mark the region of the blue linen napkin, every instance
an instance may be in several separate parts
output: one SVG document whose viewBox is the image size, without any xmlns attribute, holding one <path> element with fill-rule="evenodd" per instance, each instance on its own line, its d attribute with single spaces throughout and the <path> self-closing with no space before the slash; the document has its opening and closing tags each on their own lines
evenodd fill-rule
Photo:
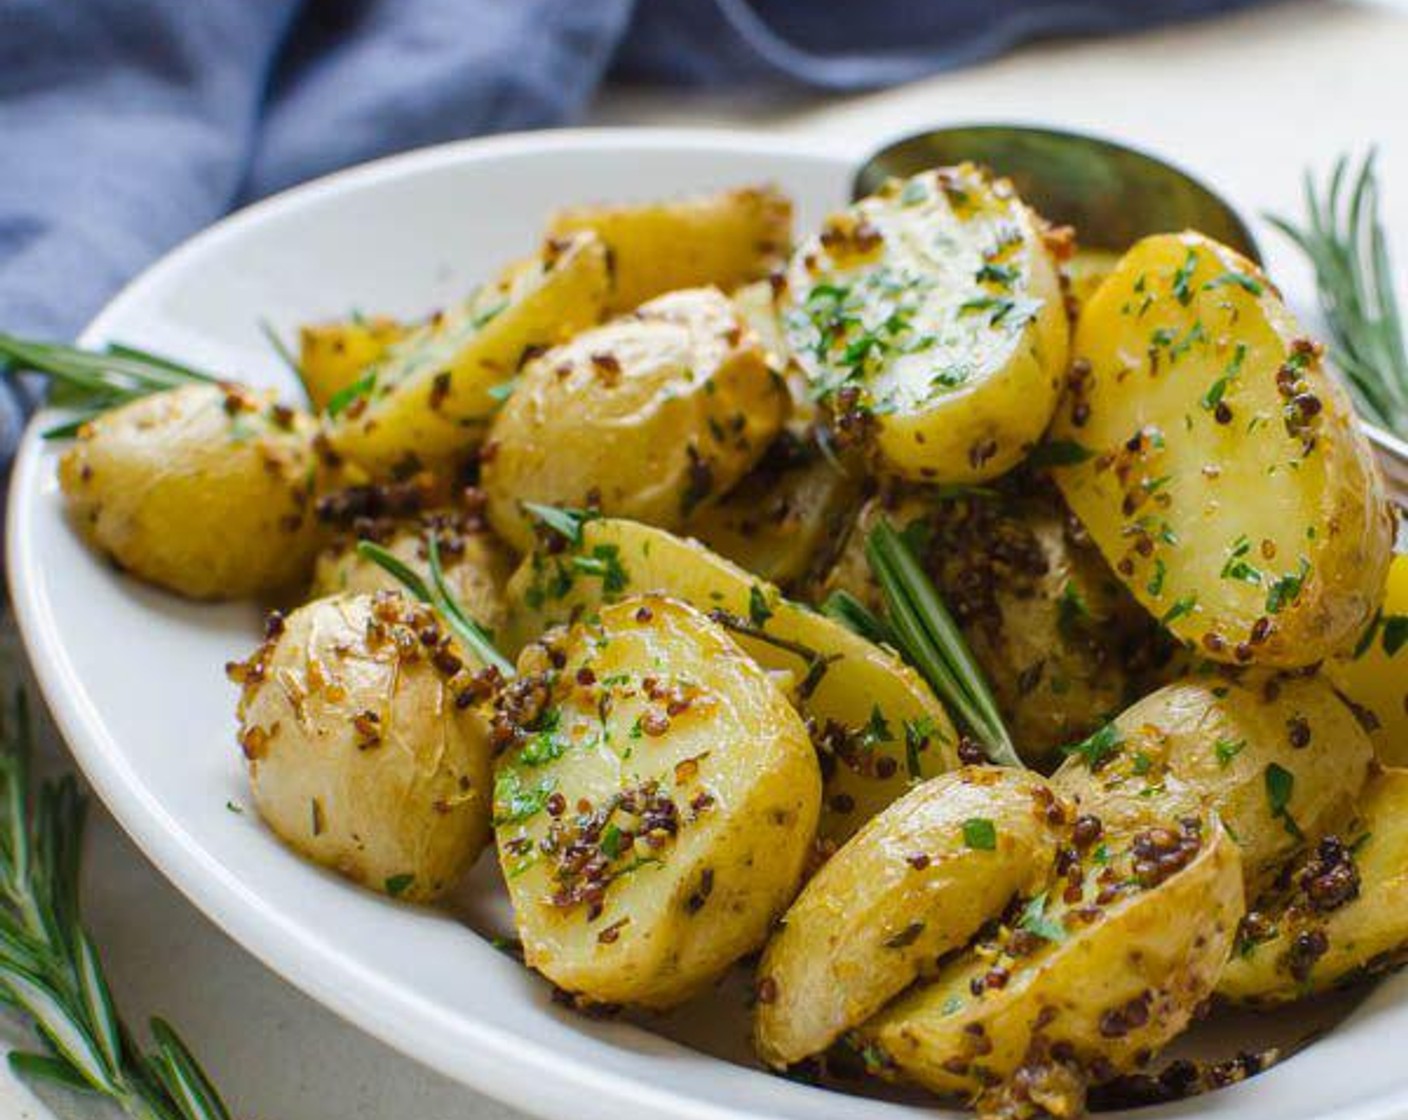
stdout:
<svg viewBox="0 0 1408 1120">
<path fill-rule="evenodd" d="M 1026 38 L 1061 33 L 1103 33 L 1239 7 L 1254 0 L 1015 0 L 559 0 L 0 0 L 0 330 L 65 340 L 127 279 L 160 253 L 242 202 L 354 162 L 458 136 L 571 123 L 606 78 L 702 85 L 773 82 L 844 91 L 893 84 L 992 55 Z M 30 402 L 13 386 L 0 394 L 0 466 L 7 462 L 16 429 Z"/>
</svg>

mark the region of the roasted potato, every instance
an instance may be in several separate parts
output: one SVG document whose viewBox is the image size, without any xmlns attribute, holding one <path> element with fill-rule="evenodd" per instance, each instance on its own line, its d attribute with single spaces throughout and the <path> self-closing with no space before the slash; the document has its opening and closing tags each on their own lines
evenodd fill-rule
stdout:
<svg viewBox="0 0 1408 1120">
<path fill-rule="evenodd" d="M 820 566 L 825 566 L 835 552 L 860 500 L 863 475 L 857 466 L 848 467 L 828 455 L 817 440 L 824 437 L 816 427 L 786 428 L 770 447 L 754 470 L 717 502 L 703 506 L 684 523 L 681 533 L 694 537 L 743 568 L 788 590 L 799 585 Z"/>
<path fill-rule="evenodd" d="M 612 516 L 632 517 L 668 528 L 678 527 L 695 509 L 721 496 L 757 462 L 780 430 L 788 409 L 785 385 L 768 367 L 756 339 L 744 327 L 731 303 L 715 289 L 698 289 L 668 294 L 542 355 L 528 365 L 493 423 L 481 474 L 492 525 L 512 545 L 526 552 L 535 540 L 527 502 L 594 508 Z"/>
<path fill-rule="evenodd" d="M 435 316 L 392 347 L 358 383 L 360 391 L 342 401 L 330 424 L 329 439 L 334 450 L 378 479 L 403 474 L 415 466 L 445 468 L 464 458 L 481 443 L 502 395 L 527 356 L 557 344 L 598 321 L 606 304 L 608 279 L 606 248 L 593 236 L 586 234 L 547 244 L 538 258 L 510 266 L 497 280 L 481 288 L 462 306 Z"/>
<path fill-rule="evenodd" d="M 792 202 L 773 186 L 760 186 L 728 190 L 669 201 L 633 204 L 573 207 L 556 212 L 549 224 L 550 237 L 565 237 L 588 231 L 599 236 L 610 254 L 612 282 L 608 310 L 612 313 L 628 312 L 659 295 L 678 290 L 711 285 L 727 290 L 765 277 L 784 263 L 791 243 Z"/>
<path fill-rule="evenodd" d="M 85 538 L 124 570 L 141 579 L 194 599 L 234 599 L 263 596 L 305 580 L 322 537 L 312 507 L 320 465 L 314 452 L 312 419 L 276 403 L 273 396 L 219 384 L 190 385 L 142 398 L 108 412 L 83 427 L 60 461 L 58 475 L 72 519 Z"/>
<path fill-rule="evenodd" d="M 790 350 L 812 381 L 813 392 L 831 405 L 841 435 L 873 445 L 882 469 L 918 481 L 968 483 L 996 477 L 1021 462 L 1041 436 L 1054 410 L 1066 366 L 1068 327 L 1056 262 L 1042 223 L 1018 198 L 1010 184 L 966 164 L 889 183 L 876 194 L 829 218 L 820 233 L 795 251 L 787 276 L 784 320 Z"/>
<path fill-rule="evenodd" d="M 658 590 L 721 618 L 745 652 L 789 685 L 819 752 L 826 786 L 820 831 L 827 841 L 841 842 L 914 783 L 957 766 L 957 737 L 944 708 L 919 676 L 890 651 L 874 645 L 830 619 L 781 596 L 777 589 L 695 543 L 635 522 L 599 518 L 582 524 L 576 541 L 550 540 L 523 561 L 507 588 L 510 611 L 504 646 L 515 650 L 552 625 L 585 615 L 624 595 Z"/>
<path fill-rule="evenodd" d="M 1199 234 L 1148 237 L 1129 251 L 1081 312 L 1069 385 L 1045 450 L 1068 502 L 1134 595 L 1178 637 L 1214 660 L 1288 667 L 1310 665 L 1351 645 L 1376 611 L 1395 530 L 1380 473 L 1344 391 L 1264 276 L 1248 260 Z"/>
<path fill-rule="evenodd" d="M 473 512 L 447 507 L 397 519 L 376 519 L 360 525 L 354 531 L 340 534 L 317 556 L 309 599 L 341 594 L 365 594 L 401 588 L 399 581 L 379 565 L 361 556 L 356 548 L 360 540 L 376 541 L 428 582 L 430 578 L 429 537 L 435 536 L 446 583 L 467 615 L 492 634 L 505 624 L 507 611 L 504 590 L 514 567 L 509 553 Z"/>
<path fill-rule="evenodd" d="M 412 328 L 389 317 L 359 317 L 348 320 L 307 325 L 301 328 L 298 372 L 310 402 L 315 410 L 322 411 L 338 398 L 338 394 L 354 392 L 353 387 L 372 365 L 381 359 L 390 346 L 400 341 Z"/>
<path fill-rule="evenodd" d="M 1353 714 L 1322 678 L 1263 675 L 1244 679 L 1186 679 L 1164 687 L 1123 712 L 1115 721 L 1078 746 L 1052 780 L 1055 788 L 1110 824 L 1142 812 L 1165 797 L 1170 778 L 1195 791 L 1217 814 L 1241 850 L 1249 898 L 1260 893 L 1306 840 L 1342 830 L 1354 815 L 1356 801 L 1374 763 L 1371 743 Z"/>
<path fill-rule="evenodd" d="M 597 619 L 554 632 L 519 658 L 520 677 L 499 700 L 496 730 L 512 742 L 496 768 L 495 813 L 498 847 L 527 964 L 582 1001 L 661 1008 L 677 1004 L 718 977 L 734 960 L 757 948 L 797 888 L 815 831 L 822 783 L 806 729 L 775 683 L 725 633 L 693 608 L 660 596 L 636 596 L 602 609 Z"/>
<path fill-rule="evenodd" d="M 939 1093 L 974 1100 L 985 1115 L 1073 1115 L 1081 1111 L 1086 1084 L 1137 1068 L 1186 1027 L 1211 992 L 1230 950 L 1243 907 L 1242 874 L 1236 845 L 1211 814 L 1170 822 L 1146 807 L 1146 819 L 1132 831 L 1108 830 L 1098 846 L 1070 847 L 1057 885 L 1015 907 L 997 932 L 940 965 L 935 976 L 892 1004 L 861 1029 L 868 1061 L 883 1074 L 899 1074 Z"/>
<path fill-rule="evenodd" d="M 759 967 L 755 1035 L 758 1052 L 768 1064 L 783 1068 L 824 1050 L 845 1031 L 867 1020 L 948 952 L 964 947 L 983 924 L 1001 914 L 1014 895 L 1034 895 L 1050 876 L 1057 845 L 1065 837 L 1050 821 L 1054 797 L 1041 779 L 1024 771 L 970 767 L 926 781 L 869 821 L 808 883 L 769 943 Z"/>
<path fill-rule="evenodd" d="M 1389 769 L 1371 777 L 1360 800 L 1356 817 L 1341 834 L 1321 837 L 1268 895 L 1259 900 L 1242 924 L 1236 948 L 1219 982 L 1218 993 L 1230 1001 L 1265 1006 L 1288 1002 L 1398 966 L 1408 943 L 1408 770 Z"/>
<path fill-rule="evenodd" d="M 1130 597 L 1070 515 L 1049 482 L 1022 474 L 988 489 L 951 492 L 921 487 L 889 488 L 868 502 L 856 519 L 836 564 L 823 581 L 821 593 L 845 590 L 875 610 L 884 602 L 865 556 L 865 538 L 882 516 L 904 533 L 947 604 L 992 689 L 1002 715 L 1023 758 L 1035 765 L 1049 765 L 1057 748 L 1084 738 L 1165 676 L 1172 646 L 1145 611 Z"/>
<path fill-rule="evenodd" d="M 1397 766 L 1408 765 L 1408 553 L 1393 557 L 1379 614 L 1350 653 L 1331 659 L 1325 663 L 1324 673 L 1345 698 L 1353 704 L 1367 727 L 1381 763 Z"/>
<path fill-rule="evenodd" d="M 407 901 L 430 901 L 448 890 L 488 843 L 492 800 L 491 755 L 487 720 L 477 707 L 456 702 L 463 695 L 475 696 L 475 658 L 451 639 L 432 611 L 394 591 L 322 599 L 294 610 L 287 618 L 272 616 L 266 641 L 248 661 L 229 666 L 230 676 L 241 685 L 239 742 L 246 757 L 255 805 L 271 830 L 294 851 L 367 887 Z"/>
</svg>

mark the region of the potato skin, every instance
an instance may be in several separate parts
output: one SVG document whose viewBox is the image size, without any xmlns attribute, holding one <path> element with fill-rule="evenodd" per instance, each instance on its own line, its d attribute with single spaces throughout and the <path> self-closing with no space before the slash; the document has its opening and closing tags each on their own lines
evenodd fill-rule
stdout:
<svg viewBox="0 0 1408 1120">
<path fill-rule="evenodd" d="M 788 270 L 785 321 L 790 350 L 835 414 L 841 435 L 870 443 L 883 470 L 916 481 L 969 483 L 997 477 L 1016 465 L 1039 439 L 1053 413 L 1065 370 L 1069 331 L 1056 262 L 1042 223 L 1018 198 L 1010 183 L 965 164 L 890 182 L 874 195 L 829 218 L 819 235 L 798 246 Z"/>
<path fill-rule="evenodd" d="M 1132 248 L 1081 311 L 1068 390 L 1051 429 L 1052 446 L 1066 462 L 1054 472 L 1069 504 L 1136 598 L 1180 638 L 1214 660 L 1285 667 L 1307 666 L 1349 646 L 1374 614 L 1389 561 L 1394 521 L 1382 478 L 1343 389 L 1257 267 L 1227 248 L 1195 233 L 1149 237 Z"/>
<path fill-rule="evenodd" d="M 1388 769 L 1371 777 L 1359 802 L 1356 819 L 1337 835 L 1319 840 L 1288 875 L 1289 886 L 1258 900 L 1242 929 L 1237 946 L 1218 984 L 1218 995 L 1232 1002 L 1260 1006 L 1280 1005 L 1378 974 L 1401 964 L 1408 941 L 1408 770 Z"/>
<path fill-rule="evenodd" d="M 1352 650 L 1325 662 L 1323 672 L 1337 690 L 1363 714 L 1379 760 L 1386 765 L 1408 766 L 1408 553 L 1393 556 L 1379 615 Z"/>
<path fill-rule="evenodd" d="M 679 1003 L 716 978 L 735 960 L 761 945 L 771 924 L 795 894 L 815 830 L 820 800 L 820 773 L 805 727 L 772 681 L 722 630 L 682 602 L 642 595 L 602 609 L 597 621 L 579 623 L 526 650 L 519 660 L 520 677 L 500 700 L 496 732 L 507 732 L 511 744 L 496 767 L 495 824 L 499 851 L 527 964 L 584 1002 L 663 1008 Z"/>
<path fill-rule="evenodd" d="M 1015 894 L 1032 895 L 1050 875 L 1060 833 L 1048 817 L 1054 798 L 1043 780 L 1027 772 L 969 766 L 922 783 L 872 819 L 818 870 L 789 910 L 768 945 L 758 971 L 758 990 L 769 995 L 755 1007 L 755 1043 L 764 1061 L 780 1069 L 822 1051 L 846 1030 L 861 1024 L 951 950 L 962 948 L 984 923 L 1000 914 Z M 966 826 L 991 825 L 992 835 L 967 835 Z"/>
<path fill-rule="evenodd" d="M 339 534 L 317 557 L 309 599 L 341 594 L 369 594 L 384 590 L 400 590 L 401 584 L 381 566 L 361 556 L 356 548 L 361 539 L 375 540 L 425 580 L 430 580 L 429 541 L 432 535 L 437 539 L 443 575 L 455 598 L 471 619 L 492 633 L 503 627 L 507 616 L 505 588 L 514 568 L 508 551 L 473 514 L 461 509 L 435 509 L 410 517 L 377 521 L 356 532 Z"/>
<path fill-rule="evenodd" d="M 832 558 L 860 501 L 863 474 L 857 466 L 849 470 L 826 455 L 818 444 L 818 429 L 810 426 L 789 426 L 772 444 L 757 466 L 719 501 L 702 506 L 685 523 L 680 533 L 699 539 L 711 549 L 758 576 L 789 591 L 801 585 Z"/>
<path fill-rule="evenodd" d="M 643 524 L 617 519 L 586 521 L 578 542 L 551 542 L 525 559 L 509 583 L 510 620 L 504 635 L 504 648 L 516 650 L 551 626 L 588 613 L 624 595 L 656 590 L 689 603 L 700 610 L 723 613 L 740 647 L 766 669 L 791 679 L 794 702 L 808 724 L 822 761 L 825 793 L 820 832 L 826 843 L 840 843 L 916 782 L 957 767 L 957 735 L 944 708 L 920 676 L 893 653 L 871 643 L 823 615 L 785 599 L 775 588 L 697 544 Z"/>
<path fill-rule="evenodd" d="M 1082 902 L 1073 906 L 1053 899 L 1043 907 L 1046 918 L 1062 931 L 1057 941 L 1039 937 L 1013 956 L 1015 931 L 1004 929 L 989 944 L 968 950 L 941 967 L 936 977 L 894 1003 L 861 1030 L 883 1072 L 898 1073 L 939 1093 L 976 1100 L 981 1110 L 997 1115 L 1004 1100 L 1032 1107 L 1031 1090 L 1039 1087 L 1051 1113 L 1070 1116 L 1082 1110 L 1085 1076 L 1103 1078 L 1132 1069 L 1182 1031 L 1210 993 L 1228 953 L 1243 908 L 1241 867 L 1236 846 L 1212 816 L 1181 834 L 1198 845 L 1191 859 L 1162 881 L 1148 882 L 1137 870 L 1137 850 L 1155 826 L 1106 840 L 1106 863 L 1088 857 L 1083 865 Z M 1090 905 L 1105 881 L 1122 884 L 1108 903 Z M 995 965 L 1008 974 L 1001 987 L 985 983 Z"/>
<path fill-rule="evenodd" d="M 356 383 L 369 367 L 382 358 L 390 347 L 405 337 L 413 328 L 386 316 L 304 325 L 299 331 L 300 347 L 298 373 L 314 410 L 324 410 L 337 395 Z"/>
<path fill-rule="evenodd" d="M 754 336 L 745 330 L 730 302 L 714 288 L 675 292 L 645 304 L 636 313 L 587 332 L 531 362 L 493 423 L 482 475 L 491 524 L 521 552 L 533 547 L 534 533 L 524 502 L 598 509 L 607 515 L 631 517 L 668 528 L 677 528 L 696 507 L 718 498 L 748 472 L 780 430 L 788 408 L 785 387 L 769 369 Z"/>
<path fill-rule="evenodd" d="M 232 386 L 192 385 L 149 396 L 112 410 L 85 426 L 60 462 L 58 474 L 72 520 L 90 544 L 137 578 L 195 599 L 233 599 L 263 596 L 305 579 L 322 536 L 313 512 L 313 495 L 319 464 L 313 450 L 311 419 L 276 404 L 273 397 Z"/>
<path fill-rule="evenodd" d="M 272 622 L 268 638 L 248 661 L 230 667 L 231 677 L 243 686 L 238 709 L 240 735 L 255 803 L 266 824 L 294 851 L 371 889 L 412 901 L 430 901 L 448 890 L 488 843 L 492 789 L 488 723 L 478 708 L 455 703 L 479 664 L 446 636 L 437 649 L 425 646 L 423 634 L 438 625 L 433 611 L 394 592 L 322 598 Z"/>
<path fill-rule="evenodd" d="M 512 265 L 458 308 L 435 317 L 389 348 L 364 391 L 332 418 L 328 435 L 334 450 L 378 480 L 402 475 L 414 466 L 450 472 L 482 443 L 499 402 L 494 394 L 517 373 L 526 355 L 557 344 L 600 320 L 605 305 L 608 282 L 606 249 L 596 237 L 584 234 L 560 241 L 550 241 L 538 256 Z"/>
<path fill-rule="evenodd" d="M 865 538 L 883 516 L 911 539 L 920 562 L 943 596 L 989 684 L 1023 759 L 1036 766 L 1053 766 L 1057 749 L 1084 738 L 1127 704 L 1166 677 L 1171 648 L 1152 619 L 1130 597 L 1067 510 L 1048 480 L 1021 471 L 991 488 L 954 494 L 922 487 L 890 487 L 871 499 L 858 514 L 837 560 L 817 590 L 818 599 L 842 589 L 877 611 L 884 601 L 865 556 Z"/>
<path fill-rule="evenodd" d="M 783 264 L 791 241 L 792 204 L 786 195 L 768 184 L 657 202 L 575 207 L 559 210 L 549 222 L 549 236 L 563 237 L 589 230 L 606 245 L 612 264 L 612 285 L 607 312 L 614 314 L 629 311 L 666 292 L 711 285 L 726 290 L 766 277 Z"/>
<path fill-rule="evenodd" d="M 1092 751 L 1072 755 L 1052 778 L 1054 787 L 1111 822 L 1161 800 L 1169 777 L 1189 789 L 1216 812 L 1240 847 L 1250 898 L 1262 891 L 1307 838 L 1340 830 L 1353 817 L 1357 799 L 1373 764 L 1372 745 L 1351 711 L 1321 677 L 1282 677 L 1260 673 L 1242 680 L 1189 678 L 1167 685 L 1118 715 L 1103 749 L 1093 751 L 1099 765 L 1091 771 Z"/>
</svg>

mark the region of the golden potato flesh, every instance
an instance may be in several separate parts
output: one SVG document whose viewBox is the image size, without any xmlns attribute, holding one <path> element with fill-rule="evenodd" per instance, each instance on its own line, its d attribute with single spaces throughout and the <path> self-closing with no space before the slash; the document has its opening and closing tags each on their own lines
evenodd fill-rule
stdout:
<svg viewBox="0 0 1408 1120">
<path fill-rule="evenodd" d="M 1342 829 L 1350 819 L 1373 762 L 1372 746 L 1353 714 L 1322 678 L 1261 676 L 1238 682 L 1220 678 L 1186 679 L 1163 688 L 1126 710 L 1113 722 L 1080 745 L 1053 778 L 1055 788 L 1111 823 L 1163 800 L 1169 778 L 1192 790 L 1216 813 L 1241 849 L 1249 896 L 1258 894 L 1308 839 Z"/>
<path fill-rule="evenodd" d="M 1015 894 L 1033 896 L 1050 875 L 1060 833 L 1050 821 L 1053 796 L 1043 780 L 1023 771 L 970 767 L 926 781 L 869 821 L 808 883 L 768 945 L 758 971 L 755 1037 L 759 1054 L 770 1064 L 782 1068 L 826 1049 L 843 1032 L 862 1023 L 949 952 L 964 947 L 983 924 L 1001 914 Z"/>
<path fill-rule="evenodd" d="M 917 487 L 882 493 L 863 507 L 835 564 L 822 583 L 821 594 L 846 590 L 876 611 L 884 602 L 865 555 L 865 539 L 882 517 L 904 533 L 953 615 L 988 682 L 1022 758 L 1036 765 L 1050 761 L 1056 749 L 1088 735 L 1163 676 L 1172 644 L 1162 638 L 1154 621 L 1135 603 L 1073 520 L 1048 481 L 1020 474 L 994 488 L 950 493 Z"/>
<path fill-rule="evenodd" d="M 528 366 L 494 422 L 481 474 L 492 525 L 514 546 L 525 551 L 534 544 L 533 521 L 524 502 L 598 509 L 607 515 L 631 517 L 668 528 L 678 527 L 695 509 L 719 497 L 748 472 L 780 430 L 788 409 L 785 386 L 769 368 L 754 336 L 746 331 L 729 301 L 715 289 L 698 289 L 669 294 L 541 356 Z"/>
<path fill-rule="evenodd" d="M 357 317 L 343 321 L 307 325 L 301 328 L 298 371 L 312 406 L 319 411 L 327 409 L 340 393 L 347 391 L 384 355 L 390 346 L 404 338 L 412 328 L 389 317 L 378 316 L 369 318 Z"/>
<path fill-rule="evenodd" d="M 1321 347 L 1309 340 L 1256 267 L 1222 245 L 1191 233 L 1150 237 L 1133 247 L 1079 316 L 1069 388 L 1052 428 L 1049 455 L 1061 462 L 1054 474 L 1069 504 L 1134 595 L 1178 637 L 1215 660 L 1289 667 L 1309 665 L 1352 644 L 1377 607 L 1390 555 L 1394 525 L 1381 477 L 1343 389 L 1323 364 Z"/>
<path fill-rule="evenodd" d="M 550 540 L 524 560 L 507 588 L 510 613 L 504 648 L 517 649 L 552 625 L 588 614 L 624 595 L 657 590 L 722 619 L 741 647 L 759 664 L 787 683 L 819 752 L 826 787 L 820 833 L 829 842 L 840 843 L 913 784 L 957 767 L 957 736 L 945 710 L 918 674 L 889 650 L 872 644 L 829 618 L 784 598 L 775 588 L 696 543 L 635 522 L 601 518 L 585 522 L 576 541 Z"/>
<path fill-rule="evenodd" d="M 937 1092 L 974 1101 L 985 1115 L 1075 1115 L 1082 1110 L 1086 1084 L 1138 1068 L 1186 1027 L 1210 993 L 1229 952 L 1243 907 L 1241 867 L 1236 846 L 1212 816 L 1161 823 L 1156 817 L 1134 831 L 1112 834 L 1066 858 L 1066 873 L 1050 891 L 1026 900 L 997 931 L 942 965 L 933 979 L 896 1001 L 861 1029 L 867 1059 L 879 1073 L 906 1077 Z"/>
<path fill-rule="evenodd" d="M 1408 763 L 1408 553 L 1393 558 L 1379 615 L 1349 653 L 1327 660 L 1324 673 L 1345 698 L 1355 705 L 1368 729 L 1380 762 L 1400 767 Z"/>
<path fill-rule="evenodd" d="M 772 186 L 740 188 L 668 201 L 567 208 L 556 213 L 549 223 L 550 236 L 561 237 L 590 231 L 600 238 L 610 253 L 612 284 L 608 311 L 614 313 L 629 311 L 657 296 L 681 289 L 712 285 L 726 290 L 763 278 L 783 264 L 791 242 L 791 200 Z"/>
<path fill-rule="evenodd" d="M 383 590 L 400 590 L 400 582 L 378 564 L 362 556 L 356 548 L 360 540 L 374 540 L 424 579 L 430 581 L 429 544 L 432 534 L 437 542 L 444 580 L 458 603 L 469 617 L 492 634 L 506 623 L 505 587 L 513 569 L 510 553 L 473 514 L 459 509 L 441 509 L 399 519 L 375 520 L 351 533 L 342 534 L 318 555 L 309 599 L 341 594 L 368 594 Z"/>
<path fill-rule="evenodd" d="M 761 945 L 771 925 L 796 891 L 816 828 L 820 795 L 819 770 L 805 727 L 772 680 L 718 627 L 687 605 L 658 596 L 637 596 L 601 610 L 598 618 L 555 633 L 519 658 L 520 677 L 499 700 L 496 730 L 512 741 L 496 768 L 495 821 L 498 847 L 527 964 L 582 1001 L 661 1008 L 676 1004 L 717 978 L 732 962 Z"/>
<path fill-rule="evenodd" d="M 827 221 L 821 233 L 796 250 L 787 277 L 785 325 L 790 349 L 811 380 L 813 392 L 831 405 L 842 435 L 872 442 L 884 470 L 919 481 L 971 482 L 999 476 L 1017 464 L 1040 438 L 1054 410 L 1067 360 L 1068 327 L 1056 264 L 1040 221 L 1018 198 L 1010 185 L 966 164 L 895 181 Z"/>
<path fill-rule="evenodd" d="M 863 476 L 859 468 L 849 471 L 822 450 L 816 428 L 788 429 L 775 440 L 759 464 L 720 501 L 700 508 L 683 524 L 682 534 L 698 538 L 710 548 L 763 579 L 787 589 L 797 586 L 833 555 L 844 535 L 860 498 Z"/>
<path fill-rule="evenodd" d="M 1408 770 L 1388 769 L 1371 778 L 1360 801 L 1356 817 L 1340 834 L 1321 837 L 1290 871 L 1285 884 L 1259 900 L 1242 925 L 1237 946 L 1218 985 L 1218 994 L 1231 1001 L 1266 1006 L 1288 1002 L 1387 970 L 1402 963 L 1408 942 Z"/>
<path fill-rule="evenodd" d="M 448 890 L 488 843 L 492 800 L 491 753 L 486 719 L 471 702 L 482 692 L 478 663 L 446 635 L 433 611 L 395 592 L 325 598 L 271 619 L 267 640 L 248 661 L 229 666 L 230 676 L 243 687 L 239 705 L 240 736 L 256 807 L 272 831 L 294 851 L 367 887 L 405 900 L 428 901 Z"/>
<path fill-rule="evenodd" d="M 192 385 L 142 398 L 105 414 L 84 427 L 59 464 L 59 478 L 73 521 L 89 543 L 137 578 L 197 599 L 234 599 L 264 595 L 305 580 L 322 537 L 312 509 L 317 466 L 310 418 L 275 403 L 273 397 L 232 386 Z"/>
<path fill-rule="evenodd" d="M 585 234 L 547 245 L 538 257 L 512 266 L 459 307 L 436 315 L 393 346 L 355 385 L 356 391 L 339 395 L 328 435 L 335 451 L 377 478 L 404 475 L 411 467 L 451 468 L 481 444 L 502 396 L 528 356 L 563 341 L 599 320 L 605 307 L 608 278 L 606 249 L 595 237 Z"/>
</svg>

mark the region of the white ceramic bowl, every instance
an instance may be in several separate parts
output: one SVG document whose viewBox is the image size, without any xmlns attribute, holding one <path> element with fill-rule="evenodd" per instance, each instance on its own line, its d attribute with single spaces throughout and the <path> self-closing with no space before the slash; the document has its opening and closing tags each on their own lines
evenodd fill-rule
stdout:
<svg viewBox="0 0 1408 1120">
<path fill-rule="evenodd" d="M 84 548 L 65 522 L 54 471 L 57 451 L 32 428 L 17 455 L 9 507 L 8 571 L 15 608 L 43 691 L 80 764 L 105 802 L 147 855 L 205 912 L 268 965 L 353 1022 L 408 1054 L 495 1097 L 543 1116 L 589 1120 L 771 1117 L 876 1120 L 921 1112 L 914 1104 L 842 1095 L 767 1075 L 748 1064 L 740 991 L 735 987 L 656 1024 L 659 1031 L 578 1016 L 552 1004 L 548 988 L 480 936 L 509 924 L 490 858 L 483 860 L 456 916 L 394 904 L 324 873 L 282 849 L 248 809 L 241 761 L 233 739 L 235 690 L 224 680 L 223 665 L 253 648 L 260 613 L 249 605 L 195 606 L 125 579 Z M 427 150 L 336 175 L 248 209 L 197 237 L 156 264 L 114 300 L 82 337 L 86 345 L 122 339 L 248 380 L 294 388 L 259 332 L 261 318 L 287 334 L 297 323 L 363 309 L 413 315 L 448 301 L 535 242 L 548 209 L 574 201 L 657 196 L 758 180 L 776 180 L 798 200 L 801 229 L 845 197 L 851 165 L 833 153 L 788 148 L 774 139 L 715 133 L 611 131 L 510 137 Z M 1260 1077 L 1221 1092 L 1152 1110 L 1155 1114 L 1360 1120 L 1408 1115 L 1408 1070 L 1400 1065 L 1408 1028 L 1408 978 L 1398 977 L 1372 991 L 1331 1034 Z M 1223 1023 L 1219 1045 L 1302 1032 L 1310 1020 L 1295 1016 L 1272 1024 Z"/>
</svg>

